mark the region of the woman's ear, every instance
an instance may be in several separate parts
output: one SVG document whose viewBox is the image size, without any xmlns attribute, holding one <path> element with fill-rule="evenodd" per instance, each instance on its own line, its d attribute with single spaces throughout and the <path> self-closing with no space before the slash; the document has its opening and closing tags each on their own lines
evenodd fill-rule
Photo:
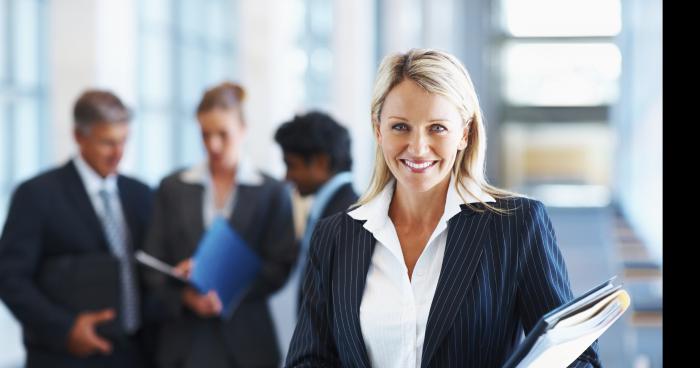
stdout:
<svg viewBox="0 0 700 368">
<path fill-rule="evenodd" d="M 463 150 L 467 147 L 470 129 L 470 122 L 466 124 L 465 125 L 463 129 L 463 134 L 458 145 L 458 150 Z"/>
<path fill-rule="evenodd" d="M 381 133 L 379 120 L 375 119 L 372 119 L 372 123 L 375 136 L 376 140 L 379 145 L 381 145 L 381 137 L 382 139 Z"/>
</svg>

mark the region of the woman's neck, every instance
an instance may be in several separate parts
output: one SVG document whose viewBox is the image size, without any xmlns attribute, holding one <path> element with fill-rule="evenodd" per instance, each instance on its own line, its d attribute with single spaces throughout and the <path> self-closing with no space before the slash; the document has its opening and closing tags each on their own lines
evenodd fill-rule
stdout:
<svg viewBox="0 0 700 368">
<path fill-rule="evenodd" d="M 219 209 L 223 209 L 230 196 L 236 179 L 236 168 L 222 167 L 216 167 L 210 164 L 210 169 L 215 208 Z"/>
<path fill-rule="evenodd" d="M 210 164 L 209 167 L 211 175 L 214 180 L 223 180 L 230 179 L 234 178 L 237 171 L 237 165 L 214 165 Z"/>
<path fill-rule="evenodd" d="M 419 192 L 411 191 L 403 187 L 397 182 L 394 194 L 389 209 L 389 216 L 395 224 L 400 224 L 404 226 L 418 226 L 436 223 L 444 213 L 445 203 L 450 182 L 449 176 L 448 178 L 431 189 L 425 192 Z"/>
</svg>

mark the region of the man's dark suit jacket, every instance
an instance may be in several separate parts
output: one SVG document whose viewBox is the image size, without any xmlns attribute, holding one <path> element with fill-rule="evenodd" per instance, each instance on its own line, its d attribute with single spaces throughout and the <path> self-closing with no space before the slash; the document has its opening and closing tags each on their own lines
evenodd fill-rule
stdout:
<svg viewBox="0 0 700 368">
<path fill-rule="evenodd" d="M 67 336 L 78 313 L 53 302 L 36 283 L 37 273 L 46 262 L 59 257 L 66 259 L 92 254 L 111 255 L 109 247 L 99 219 L 75 166 L 72 161 L 64 166 L 48 171 L 21 184 L 14 193 L 0 242 L 0 297 L 22 325 L 24 343 L 27 350 L 27 367 L 99 366 L 121 359 L 119 346 L 115 345 L 113 356 L 107 359 L 100 357 L 76 359 L 67 352 Z M 152 197 L 152 192 L 148 186 L 134 179 L 119 174 L 117 184 L 125 219 L 129 229 L 132 247 L 139 249 L 146 231 Z M 141 321 L 147 321 L 151 311 L 142 310 Z M 141 300 L 145 303 L 149 299 L 142 295 Z"/>
<path fill-rule="evenodd" d="M 427 322 L 421 367 L 501 367 L 518 341 L 523 330 L 528 332 L 542 315 L 573 298 L 564 261 L 556 243 L 553 228 L 541 202 L 518 197 L 497 200 L 496 206 L 512 211 L 509 215 L 474 211 L 463 204 L 462 211 L 449 221 L 444 261 Z M 311 241 L 310 260 L 304 279 L 304 294 L 301 315 L 292 339 L 286 363 L 287 367 L 370 367 L 370 362 L 360 326 L 359 311 L 368 271 L 376 241 L 363 223 L 342 212 L 318 223 Z M 580 367 L 598 366 L 597 342 L 583 353 L 573 366 Z"/>
<path fill-rule="evenodd" d="M 156 357 L 159 367 L 213 367 L 216 361 L 226 360 L 239 367 L 279 367 L 280 354 L 273 322 L 268 306 L 268 297 L 284 285 L 298 256 L 298 247 L 294 240 L 294 232 L 290 198 L 288 189 L 284 184 L 262 174 L 261 185 L 238 185 L 234 207 L 229 221 L 233 228 L 263 260 L 261 273 L 251 286 L 246 296 L 229 319 L 201 318 L 184 306 L 181 300 L 181 286 L 170 282 L 163 276 L 154 272 L 147 274 L 148 282 L 153 291 L 166 307 L 162 312 L 165 321 L 160 332 Z M 151 228 L 147 237 L 146 249 L 148 253 L 173 265 L 193 256 L 199 241 L 205 230 L 203 215 L 203 184 L 183 181 L 181 170 L 163 179 L 157 192 Z M 213 354 L 207 345 L 205 354 L 199 347 L 203 340 L 220 348 Z"/>
<path fill-rule="evenodd" d="M 346 183 L 338 188 L 328 201 L 322 212 L 320 219 L 333 215 L 340 212 L 345 212 L 353 204 L 357 201 L 358 197 L 353 188 L 351 183 Z"/>
<path fill-rule="evenodd" d="M 328 201 L 325 206 L 320 216 L 319 220 L 333 215 L 339 213 L 347 211 L 349 207 L 357 201 L 358 197 L 353 188 L 352 183 L 346 183 L 338 188 Z M 301 309 L 302 291 L 304 290 L 299 285 L 297 295 L 297 313 L 299 313 Z M 307 264 L 308 260 L 306 259 L 301 259 L 297 262 L 299 266 Z M 301 270 L 296 272 L 302 272 Z"/>
</svg>

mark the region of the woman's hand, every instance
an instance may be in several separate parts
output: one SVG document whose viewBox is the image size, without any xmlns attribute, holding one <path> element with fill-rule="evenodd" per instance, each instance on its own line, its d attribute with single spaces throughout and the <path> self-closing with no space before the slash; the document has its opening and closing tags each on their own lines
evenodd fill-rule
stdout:
<svg viewBox="0 0 700 368">
<path fill-rule="evenodd" d="M 221 314 L 222 304 L 217 294 L 214 290 L 210 290 L 207 294 L 201 294 L 192 288 L 190 287 L 185 287 L 182 292 L 182 300 L 185 305 L 199 316 L 205 318 L 217 316 Z"/>
<path fill-rule="evenodd" d="M 210 290 L 207 294 L 201 294 L 191 287 L 185 287 L 182 292 L 182 300 L 185 305 L 199 316 L 205 318 L 221 315 L 222 304 L 217 294 L 214 290 Z M 192 274 L 194 264 L 191 258 L 189 258 L 177 264 L 174 269 L 174 272 L 183 277 L 189 279 Z"/>
<path fill-rule="evenodd" d="M 183 277 L 187 279 L 189 279 L 191 275 L 194 265 L 192 258 L 189 258 L 184 260 L 177 264 L 174 268 L 174 272 Z"/>
</svg>

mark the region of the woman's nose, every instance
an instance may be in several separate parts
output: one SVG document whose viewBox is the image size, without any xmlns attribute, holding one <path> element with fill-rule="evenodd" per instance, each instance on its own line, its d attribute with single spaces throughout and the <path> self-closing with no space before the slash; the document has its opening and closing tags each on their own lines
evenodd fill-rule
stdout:
<svg viewBox="0 0 700 368">
<path fill-rule="evenodd" d="M 418 132 L 414 132 L 410 139 L 408 150 L 410 154 L 417 156 L 421 156 L 425 154 L 429 151 L 429 145 L 428 138 L 425 133 Z"/>
<path fill-rule="evenodd" d="M 213 138 L 209 138 L 206 142 L 207 148 L 208 146 L 209 151 L 214 152 L 219 152 L 221 149 L 221 140 L 215 137 L 211 137 Z"/>
</svg>

